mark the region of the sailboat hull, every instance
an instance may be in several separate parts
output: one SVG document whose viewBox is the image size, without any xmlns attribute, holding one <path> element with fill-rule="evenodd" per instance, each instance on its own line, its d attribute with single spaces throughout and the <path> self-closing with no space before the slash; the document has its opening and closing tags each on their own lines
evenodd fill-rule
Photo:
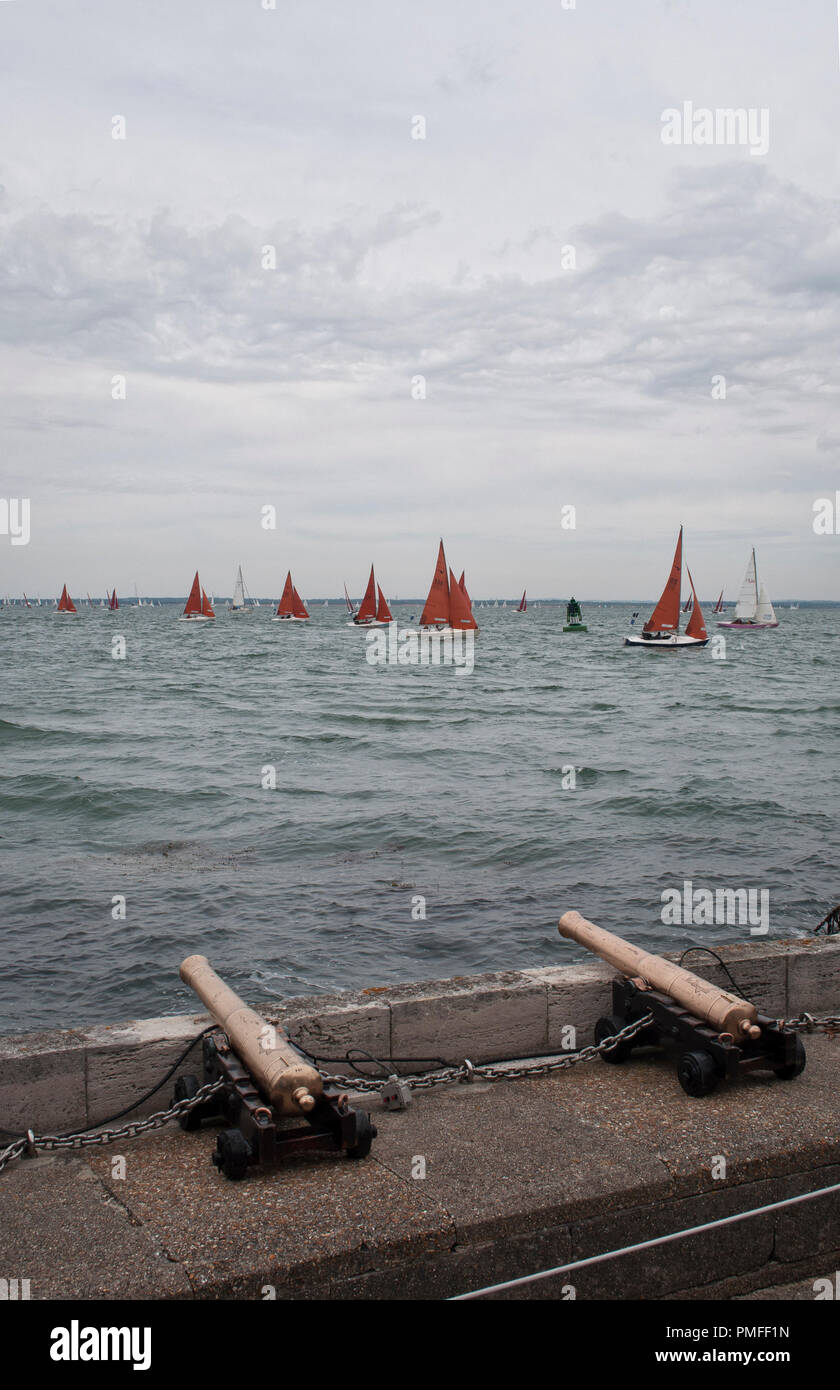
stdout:
<svg viewBox="0 0 840 1390">
<path fill-rule="evenodd" d="M 418 630 L 420 634 L 427 633 L 436 633 L 442 636 L 448 636 L 465 634 L 469 633 L 474 636 L 478 635 L 479 628 L 454 628 L 448 625 L 441 626 L 437 626 L 433 624 L 427 624 L 422 626 Z"/>
<path fill-rule="evenodd" d="M 684 634 L 675 634 L 664 637 L 625 636 L 624 645 L 628 647 L 653 651 L 670 651 L 687 648 L 704 647 L 708 644 L 708 638 L 702 639 L 689 637 Z"/>
<path fill-rule="evenodd" d="M 588 630 L 587 625 L 577 623 L 575 624 L 570 624 L 564 625 L 563 630 L 564 633 L 586 633 Z"/>
<path fill-rule="evenodd" d="M 395 620 L 393 619 L 385 620 L 373 619 L 360 621 L 350 620 L 346 625 L 351 628 L 362 629 L 382 627 L 389 627 Z"/>
<path fill-rule="evenodd" d="M 199 614 L 182 614 L 177 619 L 179 622 L 198 623 L 210 622 L 216 620 L 207 615 Z"/>
<path fill-rule="evenodd" d="M 309 618 L 303 618 L 292 615 L 275 615 L 271 620 L 272 622 L 283 623 L 290 623 L 307 622 Z"/>
<path fill-rule="evenodd" d="M 779 626 L 779 621 L 769 622 L 755 622 L 734 620 L 732 621 L 718 622 L 717 626 L 723 628 L 739 631 L 750 631 L 774 628 Z"/>
</svg>

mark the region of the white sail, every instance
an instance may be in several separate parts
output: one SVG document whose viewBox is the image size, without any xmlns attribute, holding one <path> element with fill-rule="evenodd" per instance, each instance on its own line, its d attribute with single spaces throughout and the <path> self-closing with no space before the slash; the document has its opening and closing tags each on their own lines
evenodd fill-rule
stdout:
<svg viewBox="0 0 840 1390">
<path fill-rule="evenodd" d="M 755 621 L 757 605 L 757 581 L 755 552 L 753 548 L 744 579 L 738 598 L 734 616 L 736 621 Z"/>
<path fill-rule="evenodd" d="M 776 623 L 776 618 L 775 611 L 767 593 L 766 586 L 762 583 L 756 611 L 756 621 L 763 623 Z"/>
<path fill-rule="evenodd" d="M 245 602 L 244 585 L 241 566 L 238 569 L 231 606 L 232 609 L 240 609 L 246 607 Z"/>
</svg>

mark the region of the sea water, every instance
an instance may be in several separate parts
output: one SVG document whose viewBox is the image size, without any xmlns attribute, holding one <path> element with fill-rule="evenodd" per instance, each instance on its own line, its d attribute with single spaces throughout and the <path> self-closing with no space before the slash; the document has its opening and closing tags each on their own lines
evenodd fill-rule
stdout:
<svg viewBox="0 0 840 1390">
<path fill-rule="evenodd" d="M 474 669 L 369 663 L 364 639 L 337 604 L 313 606 L 310 624 L 272 624 L 270 608 L 194 626 L 176 622 L 178 608 L 84 609 L 73 619 L 42 609 L 0 609 L 0 862 L 4 886 L 0 936 L 0 1029 L 4 1032 L 190 1011 L 196 1002 L 176 973 L 184 955 L 201 951 L 228 981 L 252 1001 L 485 971 L 570 964 L 586 954 L 557 935 L 556 919 L 570 907 L 648 949 L 669 949 L 808 934 L 838 899 L 836 799 L 840 606 L 780 608 L 780 628 L 746 635 L 727 633 L 724 656 L 710 648 L 664 654 L 623 648 L 632 606 L 583 604 L 588 634 L 563 634 L 564 605 L 479 610 Z M 768 894 L 766 932 L 759 913 L 717 921 L 716 893 Z M 420 604 L 394 607 L 400 625 L 419 616 Z"/>
</svg>

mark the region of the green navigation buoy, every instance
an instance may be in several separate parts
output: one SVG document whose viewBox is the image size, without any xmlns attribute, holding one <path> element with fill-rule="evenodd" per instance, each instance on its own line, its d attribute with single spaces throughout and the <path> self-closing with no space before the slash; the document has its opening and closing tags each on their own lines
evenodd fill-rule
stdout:
<svg viewBox="0 0 840 1390">
<path fill-rule="evenodd" d="M 572 597 L 567 605 L 566 616 L 566 623 L 563 628 L 563 632 L 588 632 L 587 626 L 583 623 L 580 606 L 576 599 Z"/>
</svg>

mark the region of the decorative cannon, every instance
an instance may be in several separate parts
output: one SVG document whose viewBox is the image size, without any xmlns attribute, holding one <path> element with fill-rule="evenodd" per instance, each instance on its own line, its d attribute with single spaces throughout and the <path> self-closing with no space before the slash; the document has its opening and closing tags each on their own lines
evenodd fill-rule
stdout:
<svg viewBox="0 0 840 1390">
<path fill-rule="evenodd" d="M 278 1025 L 272 1025 L 251 1009 L 219 978 L 203 955 L 192 955 L 181 962 L 180 977 L 195 990 L 221 1028 L 205 1037 L 203 1045 L 204 1081 L 191 1074 L 177 1078 L 173 1100 L 192 1098 L 203 1085 L 221 1078 L 225 1083 L 221 1090 L 183 1114 L 179 1122 L 184 1130 L 197 1129 L 204 1119 L 223 1119 L 231 1126 L 219 1134 L 212 1162 L 231 1180 L 243 1179 L 249 1166 L 278 1161 L 307 1151 L 343 1152 L 352 1159 L 366 1157 L 377 1132 L 367 1113 L 350 1108 L 345 1094 L 325 1086 L 319 1072 L 311 1066 Z"/>
<path fill-rule="evenodd" d="M 654 1016 L 650 1026 L 601 1055 L 606 1062 L 622 1063 L 636 1046 L 677 1043 L 682 1049 L 676 1072 L 681 1085 L 689 1096 L 700 1097 L 714 1090 L 720 1079 L 755 1070 L 771 1070 L 779 1079 L 790 1079 L 802 1073 L 806 1064 L 805 1049 L 796 1031 L 758 1013 L 753 1004 L 656 955 L 644 951 L 585 919 L 577 911 L 568 911 L 557 924 L 560 934 L 580 943 L 622 972 L 613 982 L 613 1015 L 599 1019 L 595 1029 L 596 1044 L 604 1041 L 647 1014 Z"/>
</svg>

